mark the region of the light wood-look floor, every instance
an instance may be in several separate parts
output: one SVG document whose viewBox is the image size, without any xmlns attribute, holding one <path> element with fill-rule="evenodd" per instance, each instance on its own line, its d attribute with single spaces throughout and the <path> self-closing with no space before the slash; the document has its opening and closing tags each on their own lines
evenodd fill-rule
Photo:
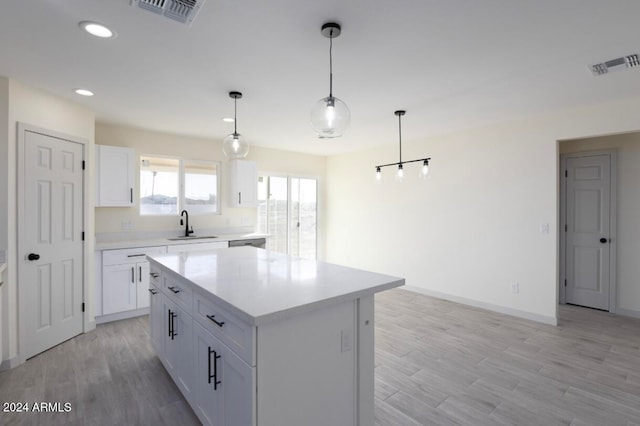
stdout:
<svg viewBox="0 0 640 426">
<path fill-rule="evenodd" d="M 640 425 L 640 321 L 580 307 L 560 306 L 560 326 L 549 326 L 432 298 L 401 290 L 380 293 L 376 301 L 376 425 L 596 425 L 600 426 L 621 425 Z"/>
<path fill-rule="evenodd" d="M 640 425 L 640 321 L 578 307 L 564 306 L 560 308 L 560 326 L 554 327 L 489 312 L 397 289 L 376 296 L 376 425 L 599 425 Z M 35 357 L 15 369 L 0 373 L 0 402 L 72 402 L 72 413 L 0 414 L 0 425 L 63 425 L 195 425 L 199 422 L 149 346 L 147 316 L 100 325 L 94 332 L 79 336 Z"/>
</svg>

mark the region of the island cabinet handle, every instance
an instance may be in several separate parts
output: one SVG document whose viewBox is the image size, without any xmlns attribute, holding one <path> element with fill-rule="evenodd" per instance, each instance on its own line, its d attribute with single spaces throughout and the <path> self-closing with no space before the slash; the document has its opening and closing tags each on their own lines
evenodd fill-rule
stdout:
<svg viewBox="0 0 640 426">
<path fill-rule="evenodd" d="M 157 294 L 157 290 L 152 289 L 148 289 L 149 291 L 152 295 L 156 295 Z"/>
<path fill-rule="evenodd" d="M 174 337 L 179 334 L 175 332 L 175 325 L 174 320 L 177 316 L 177 314 L 173 312 L 169 309 L 168 312 L 168 326 L 169 332 L 168 334 L 170 338 L 171 336 L 171 340 L 174 340 Z"/>
<path fill-rule="evenodd" d="M 207 315 L 205 316 L 217 325 L 217 326 L 222 327 L 225 323 L 224 321 L 220 321 L 220 322 L 215 319 L 215 315 Z"/>
<path fill-rule="evenodd" d="M 172 321 L 171 316 L 172 314 L 170 309 L 168 309 L 168 336 L 171 337 L 172 337 Z"/>
<path fill-rule="evenodd" d="M 214 390 L 217 390 L 217 385 L 221 384 L 217 377 L 217 360 L 221 358 L 217 353 L 214 349 L 213 351 L 209 345 L 208 350 L 208 383 L 211 384 L 213 378 Z M 211 375 L 211 354 L 214 354 L 213 368 L 214 372 Z"/>
<path fill-rule="evenodd" d="M 159 273 L 153 272 L 151 272 L 150 275 L 152 278 L 157 278 L 159 277 Z"/>
<path fill-rule="evenodd" d="M 139 257 L 145 256 L 145 254 L 143 253 L 141 254 L 132 254 L 127 256 L 128 258 Z"/>
<path fill-rule="evenodd" d="M 180 289 L 175 287 L 176 286 L 171 286 L 167 288 L 170 289 L 174 294 L 178 294 L 180 291 Z"/>
</svg>

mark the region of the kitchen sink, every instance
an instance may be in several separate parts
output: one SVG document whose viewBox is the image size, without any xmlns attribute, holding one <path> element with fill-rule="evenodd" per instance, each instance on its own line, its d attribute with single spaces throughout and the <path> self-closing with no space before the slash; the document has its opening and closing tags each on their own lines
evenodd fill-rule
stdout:
<svg viewBox="0 0 640 426">
<path fill-rule="evenodd" d="M 211 236 L 213 235 L 207 236 L 197 236 L 191 235 L 189 236 L 182 236 L 178 237 L 168 238 L 168 240 L 173 241 L 189 240 L 200 239 L 208 239 L 217 238 L 217 236 Z"/>
</svg>

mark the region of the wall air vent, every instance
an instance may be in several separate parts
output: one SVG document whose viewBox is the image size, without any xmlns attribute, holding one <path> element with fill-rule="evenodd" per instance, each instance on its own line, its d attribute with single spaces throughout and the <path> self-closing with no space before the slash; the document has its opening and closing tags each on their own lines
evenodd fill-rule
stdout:
<svg viewBox="0 0 640 426">
<path fill-rule="evenodd" d="M 136 5 L 142 8 L 167 17 L 176 21 L 190 25 L 197 15 L 200 9 L 206 0 L 131 0 L 131 5 L 134 6 Z"/>
<path fill-rule="evenodd" d="M 627 56 L 614 59 L 601 63 L 588 66 L 589 69 L 595 77 L 596 76 L 603 75 L 613 71 L 623 70 L 624 69 L 636 67 L 640 65 L 640 58 L 638 54 L 633 54 Z"/>
</svg>

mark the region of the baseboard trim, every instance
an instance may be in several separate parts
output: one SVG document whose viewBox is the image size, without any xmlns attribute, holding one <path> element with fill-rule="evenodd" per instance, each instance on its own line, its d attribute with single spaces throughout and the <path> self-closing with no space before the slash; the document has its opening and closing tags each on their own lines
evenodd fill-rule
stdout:
<svg viewBox="0 0 640 426">
<path fill-rule="evenodd" d="M 615 313 L 617 315 L 631 317 L 640 319 L 640 311 L 634 311 L 636 310 L 618 308 Z"/>
<path fill-rule="evenodd" d="M 96 317 L 94 322 L 97 324 L 101 324 L 114 321 L 131 318 L 135 317 L 149 314 L 149 308 L 142 308 L 134 310 L 105 315 Z"/>
<path fill-rule="evenodd" d="M 15 357 L 10 359 L 5 360 L 0 363 L 0 372 L 8 370 L 13 368 L 19 365 L 18 358 L 19 357 Z"/>
<path fill-rule="evenodd" d="M 483 309 L 528 320 L 550 325 L 557 326 L 558 322 L 556 317 L 546 316 L 493 304 L 479 301 L 458 296 L 448 294 L 413 286 L 404 286 L 400 288 L 410 291 L 427 295 L 433 297 L 450 301 Z"/>
</svg>

